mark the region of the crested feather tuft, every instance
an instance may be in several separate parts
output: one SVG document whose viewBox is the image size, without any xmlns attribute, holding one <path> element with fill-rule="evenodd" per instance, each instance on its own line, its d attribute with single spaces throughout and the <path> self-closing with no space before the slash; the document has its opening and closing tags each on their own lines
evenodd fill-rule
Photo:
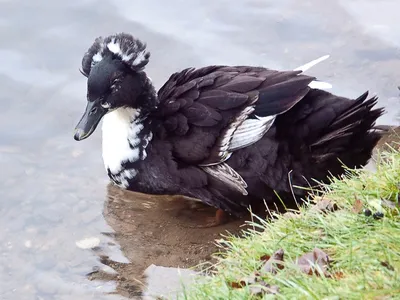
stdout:
<svg viewBox="0 0 400 300">
<path fill-rule="evenodd" d="M 116 56 L 134 71 L 141 71 L 149 63 L 150 53 L 146 49 L 146 44 L 127 33 L 120 33 L 112 35 L 105 38 L 101 37 L 96 38 L 94 42 L 84 55 L 82 61 L 81 73 L 85 76 L 89 76 L 91 70 L 94 65 L 102 60 L 105 56 L 110 55 Z"/>
</svg>

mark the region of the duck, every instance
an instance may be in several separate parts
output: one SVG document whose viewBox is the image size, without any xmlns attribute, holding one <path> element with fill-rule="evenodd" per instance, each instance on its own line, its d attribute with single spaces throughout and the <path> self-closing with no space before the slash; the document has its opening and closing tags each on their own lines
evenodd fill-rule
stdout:
<svg viewBox="0 0 400 300">
<path fill-rule="evenodd" d="M 305 199 L 308 192 L 306 187 L 326 182 L 343 174 L 347 168 L 360 168 L 367 164 L 382 133 L 374 128 L 376 121 L 384 112 L 384 108 L 376 108 L 378 96 L 368 97 L 368 90 L 354 100 L 330 93 L 326 84 L 315 77 L 307 75 L 303 71 L 326 57 L 303 68 L 283 71 L 270 69 L 262 66 L 228 65 L 213 65 L 195 68 L 191 67 L 173 73 L 157 91 L 146 71 L 150 56 L 146 43 L 129 33 L 122 32 L 103 37 L 97 37 L 82 57 L 80 72 L 87 78 L 87 98 L 85 110 L 75 129 L 74 137 L 75 141 L 81 141 L 93 134 L 102 119 L 102 156 L 106 172 L 112 183 L 124 189 L 144 194 L 182 196 L 216 208 L 216 218 L 209 227 L 223 223 L 224 216 L 242 217 L 251 207 L 261 203 L 269 205 L 281 201 L 289 203 L 295 199 Z"/>
</svg>

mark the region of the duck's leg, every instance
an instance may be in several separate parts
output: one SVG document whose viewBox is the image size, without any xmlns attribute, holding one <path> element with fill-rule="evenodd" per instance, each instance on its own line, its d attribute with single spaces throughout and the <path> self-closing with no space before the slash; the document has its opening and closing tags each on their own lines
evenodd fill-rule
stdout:
<svg viewBox="0 0 400 300">
<path fill-rule="evenodd" d="M 215 227 L 228 223 L 229 219 L 229 217 L 228 213 L 227 213 L 221 209 L 217 209 L 217 210 L 214 217 L 207 217 L 206 220 L 205 224 L 194 225 L 190 225 L 187 227 L 196 228 L 208 228 Z"/>
</svg>

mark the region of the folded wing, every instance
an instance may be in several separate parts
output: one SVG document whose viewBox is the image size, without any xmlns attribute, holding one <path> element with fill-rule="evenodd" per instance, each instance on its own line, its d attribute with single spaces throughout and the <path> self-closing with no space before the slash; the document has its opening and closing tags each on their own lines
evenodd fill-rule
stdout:
<svg viewBox="0 0 400 300">
<path fill-rule="evenodd" d="M 165 138 L 172 142 L 174 158 L 181 164 L 199 167 L 212 176 L 219 179 L 232 188 L 246 196 L 246 183 L 239 174 L 225 163 L 234 152 L 259 141 L 273 124 L 276 116 L 285 112 L 297 103 L 309 92 L 311 83 L 315 82 L 315 78 L 302 74 L 302 70 L 288 71 L 276 71 L 261 67 L 252 67 L 238 66 L 234 67 L 220 66 L 211 66 L 197 69 L 191 68 L 173 74 L 160 90 L 158 94 L 160 102 L 159 117 L 162 121 Z"/>
</svg>

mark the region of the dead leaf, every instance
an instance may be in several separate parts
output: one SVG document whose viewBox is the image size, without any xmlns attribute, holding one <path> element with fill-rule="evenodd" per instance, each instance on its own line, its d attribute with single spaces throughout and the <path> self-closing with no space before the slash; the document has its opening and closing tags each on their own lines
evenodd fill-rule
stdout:
<svg viewBox="0 0 400 300">
<path fill-rule="evenodd" d="M 307 273 L 305 274 L 311 275 L 315 272 L 316 275 L 320 275 L 329 276 L 327 273 L 327 269 L 329 266 L 329 257 L 325 252 L 318 248 L 314 248 L 312 252 L 307 253 L 303 255 L 298 259 L 297 264 L 302 272 Z M 322 271 L 322 274 L 320 274 L 320 271 Z M 319 269 L 317 267 L 318 265 Z"/>
<path fill-rule="evenodd" d="M 229 284 L 232 288 L 237 289 L 241 288 L 247 284 L 243 281 L 238 281 L 240 282 L 230 282 Z"/>
<path fill-rule="evenodd" d="M 352 212 L 358 214 L 362 211 L 363 205 L 362 201 L 361 200 L 356 198 L 356 199 L 353 205 Z"/>
<path fill-rule="evenodd" d="M 284 253 L 283 249 L 280 249 L 274 253 L 268 260 L 261 269 L 264 272 L 273 273 L 271 274 L 276 274 L 278 268 L 279 269 L 283 269 L 283 263 L 282 265 L 284 254 Z"/>
<path fill-rule="evenodd" d="M 337 280 L 341 280 L 344 276 L 344 273 L 340 271 L 334 273 L 333 272 L 332 277 Z"/>
<path fill-rule="evenodd" d="M 247 285 L 249 285 L 253 284 L 257 282 L 257 278 L 258 274 L 254 273 L 253 274 L 245 278 L 243 278 L 237 282 L 230 282 L 230 286 L 233 288 L 241 288 Z"/>
<path fill-rule="evenodd" d="M 236 282 L 230 282 L 229 285 L 233 288 L 238 289 L 247 286 L 253 295 L 272 294 L 276 294 L 279 290 L 279 286 L 272 286 L 263 280 L 260 276 L 260 272 L 254 272 L 253 274 Z M 276 274 L 277 270 L 283 268 L 283 259 L 284 253 L 283 249 L 279 249 L 279 250 L 272 254 L 272 256 L 267 255 L 263 255 L 259 260 L 266 261 L 261 270 L 269 273 Z"/>
<path fill-rule="evenodd" d="M 337 210 L 338 208 L 337 204 L 331 200 L 329 199 L 322 199 L 316 203 L 311 209 L 317 210 L 323 212 L 333 212 Z"/>
<path fill-rule="evenodd" d="M 264 261 L 268 261 L 269 260 L 271 256 L 266 254 L 266 255 L 261 256 L 260 259 L 260 260 Z"/>
<path fill-rule="evenodd" d="M 233 288 L 237 289 L 242 288 L 245 286 L 249 286 L 249 288 L 250 292 L 254 295 L 271 294 L 276 294 L 280 291 L 278 286 L 272 286 L 260 278 L 258 273 L 254 273 L 248 277 L 237 282 L 231 282 L 230 285 Z"/>
</svg>

